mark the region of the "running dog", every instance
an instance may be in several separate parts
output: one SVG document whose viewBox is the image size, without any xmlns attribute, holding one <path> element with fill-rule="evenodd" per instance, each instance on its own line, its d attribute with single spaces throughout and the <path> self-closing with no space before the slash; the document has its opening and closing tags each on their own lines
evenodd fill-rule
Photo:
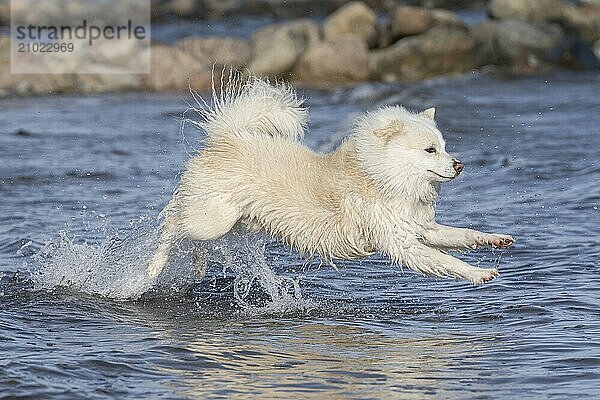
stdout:
<svg viewBox="0 0 600 400">
<path fill-rule="evenodd" d="M 515 240 L 510 236 L 441 225 L 435 222 L 435 207 L 441 183 L 452 180 L 463 171 L 464 165 L 445 151 L 445 142 L 434 120 L 435 108 L 416 113 L 399 106 L 383 107 L 358 118 L 351 133 L 336 150 L 328 154 L 317 154 L 302 143 L 308 112 L 291 87 L 284 85 L 272 85 L 255 77 L 241 82 L 228 82 L 210 106 L 200 99 L 197 110 L 201 119 L 195 123 L 207 134 L 204 148 L 188 162 L 172 198 L 163 211 L 159 245 L 148 266 L 148 274 L 155 279 L 167 264 L 173 246 L 182 239 L 206 241 L 219 238 L 240 224 L 251 230 L 263 232 L 284 242 L 306 256 L 318 255 L 324 260 L 333 263 L 335 259 L 356 260 L 378 253 L 386 255 L 392 263 L 406 266 L 422 274 L 466 280 L 480 285 L 498 276 L 498 270 L 474 267 L 446 253 L 451 250 L 475 249 L 480 245 L 507 249 Z M 206 267 L 200 261 L 200 271 L 203 275 Z"/>
</svg>

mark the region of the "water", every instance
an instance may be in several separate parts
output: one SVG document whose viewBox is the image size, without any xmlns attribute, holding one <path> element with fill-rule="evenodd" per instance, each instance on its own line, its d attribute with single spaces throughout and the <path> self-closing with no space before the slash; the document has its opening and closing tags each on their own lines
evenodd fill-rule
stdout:
<svg viewBox="0 0 600 400">
<path fill-rule="evenodd" d="M 462 176 L 444 187 L 438 213 L 440 222 L 515 235 L 518 243 L 506 252 L 481 251 L 460 256 L 473 263 L 500 267 L 501 277 L 483 286 L 418 276 L 376 257 L 359 263 L 341 263 L 339 270 L 307 263 L 279 244 L 241 233 L 201 247 L 210 264 L 208 277 L 201 282 L 195 273 L 186 243 L 157 287 L 149 291 L 141 271 L 156 239 L 156 215 L 168 200 L 183 164 L 197 144 L 198 134 L 189 128 L 181 134 L 177 117 L 184 109 L 188 94 L 119 94 L 0 100 L 0 377 L 0 397 L 59 398 L 419 398 L 593 398 L 600 395 L 599 226 L 600 177 L 598 127 L 600 123 L 600 75 L 561 72 L 546 76 L 511 79 L 486 73 L 411 85 L 370 83 L 347 89 L 303 92 L 311 109 L 311 127 L 306 140 L 311 147 L 325 150 L 335 145 L 360 111 L 395 102 L 420 110 L 434 105 L 450 150 L 468 165 Z"/>
</svg>

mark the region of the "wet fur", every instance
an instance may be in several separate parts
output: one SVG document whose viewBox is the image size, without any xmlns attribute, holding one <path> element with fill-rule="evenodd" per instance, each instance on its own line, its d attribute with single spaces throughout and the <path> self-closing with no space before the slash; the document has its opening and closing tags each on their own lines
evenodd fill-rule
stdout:
<svg viewBox="0 0 600 400">
<path fill-rule="evenodd" d="M 497 270 L 476 268 L 448 254 L 445 250 L 461 250 L 484 245 L 507 247 L 514 241 L 511 237 L 440 225 L 435 222 L 435 206 L 441 183 L 456 177 L 455 160 L 444 150 L 445 142 L 435 123 L 433 108 L 421 113 L 413 113 L 401 107 L 387 107 L 361 116 L 347 139 L 334 151 L 328 154 L 317 154 L 301 143 L 307 119 L 307 111 L 292 89 L 283 85 L 273 86 L 259 79 L 253 78 L 244 82 L 230 81 L 210 106 L 198 97 L 200 121 L 195 123 L 207 134 L 204 148 L 188 162 L 173 197 L 163 212 L 160 243 L 149 266 L 149 275 L 157 277 L 167 263 L 172 246 L 182 239 L 211 240 L 221 237 L 240 224 L 250 229 L 264 232 L 283 241 L 306 256 L 317 255 L 331 263 L 336 259 L 361 259 L 377 252 L 385 254 L 394 264 L 403 264 L 423 274 L 463 279 L 479 284 L 498 276 Z M 423 150 L 431 146 L 438 151 L 433 155 Z M 199 260 L 199 270 L 204 273 L 205 265 Z"/>
</svg>

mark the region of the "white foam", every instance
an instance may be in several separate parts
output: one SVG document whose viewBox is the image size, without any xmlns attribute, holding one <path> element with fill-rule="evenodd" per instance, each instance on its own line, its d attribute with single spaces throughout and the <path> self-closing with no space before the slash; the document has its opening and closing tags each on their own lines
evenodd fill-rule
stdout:
<svg viewBox="0 0 600 400">
<path fill-rule="evenodd" d="M 303 298 L 298 281 L 292 278 L 276 274 L 269 265 L 266 255 L 266 241 L 264 237 L 247 233 L 233 232 L 215 241 L 205 243 L 204 256 L 210 264 L 218 263 L 222 265 L 224 274 L 229 270 L 235 274 L 234 285 L 234 295 L 238 304 L 243 308 L 246 314 L 256 314 L 308 310 L 316 306 L 311 300 Z M 263 307 L 258 307 L 251 302 L 252 290 L 258 286 L 270 300 Z"/>
<path fill-rule="evenodd" d="M 35 290 L 47 290 L 63 287 L 90 294 L 95 294 L 121 300 L 138 298 L 152 286 L 152 281 L 146 272 L 146 265 L 156 244 L 157 238 L 156 230 L 149 229 L 151 219 L 143 216 L 137 221 L 133 222 L 129 230 L 106 233 L 105 237 L 95 244 L 83 242 L 79 243 L 65 231 L 59 232 L 59 237 L 48 242 L 33 258 L 39 265 L 32 275 Z"/>
<path fill-rule="evenodd" d="M 69 236 L 65 230 L 55 239 L 48 242 L 34 257 L 37 266 L 32 274 L 35 290 L 53 290 L 60 287 L 119 300 L 135 300 L 151 289 L 159 293 L 187 292 L 187 288 L 200 278 L 192 262 L 192 250 L 200 253 L 206 259 L 209 269 L 216 264 L 221 266 L 223 274 L 234 273 L 234 295 L 237 302 L 246 312 L 255 313 L 297 311 L 314 307 L 311 302 L 303 298 L 297 280 L 276 274 L 270 267 L 265 252 L 265 239 L 260 236 L 243 233 L 231 233 L 216 241 L 191 244 L 182 243 L 172 256 L 172 260 L 155 284 L 147 273 L 147 265 L 157 245 L 158 237 L 157 220 L 144 216 L 132 222 L 129 229 L 111 232 L 104 228 L 98 230 L 100 239 L 95 243 L 88 243 Z M 257 307 L 251 304 L 252 291 L 258 287 L 270 299 L 264 307 Z"/>
</svg>

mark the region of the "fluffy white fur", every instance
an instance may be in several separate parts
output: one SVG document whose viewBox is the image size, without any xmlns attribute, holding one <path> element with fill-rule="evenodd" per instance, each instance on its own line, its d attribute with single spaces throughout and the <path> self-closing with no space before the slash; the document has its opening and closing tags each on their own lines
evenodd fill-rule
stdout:
<svg viewBox="0 0 600 400">
<path fill-rule="evenodd" d="M 160 244 L 149 265 L 149 275 L 157 277 L 168 261 L 171 248 L 181 239 L 212 240 L 224 235 L 240 222 L 250 229 L 264 232 L 283 241 L 307 256 L 315 255 L 332 262 L 336 259 L 359 259 L 375 253 L 384 253 L 394 264 L 403 264 L 423 274 L 463 279 L 479 284 L 498 276 L 496 269 L 483 269 L 472 266 L 446 253 L 447 250 L 475 249 L 479 244 L 505 248 L 513 243 L 512 237 L 440 225 L 435 222 L 435 206 L 441 182 L 449 181 L 459 174 L 463 166 L 444 150 L 445 142 L 434 120 L 434 108 L 416 114 L 398 106 L 382 108 L 358 118 L 352 133 L 336 150 L 328 154 L 317 154 L 301 143 L 308 113 L 290 86 L 273 86 L 259 79 L 252 78 L 244 82 L 231 82 L 222 89 L 220 97 L 214 96 L 212 107 L 197 98 L 204 105 L 197 110 L 202 120 L 196 124 L 207 133 L 205 148 L 189 161 L 172 199 L 163 212 Z M 205 267 L 200 259 L 199 268 L 203 274 Z"/>
</svg>

